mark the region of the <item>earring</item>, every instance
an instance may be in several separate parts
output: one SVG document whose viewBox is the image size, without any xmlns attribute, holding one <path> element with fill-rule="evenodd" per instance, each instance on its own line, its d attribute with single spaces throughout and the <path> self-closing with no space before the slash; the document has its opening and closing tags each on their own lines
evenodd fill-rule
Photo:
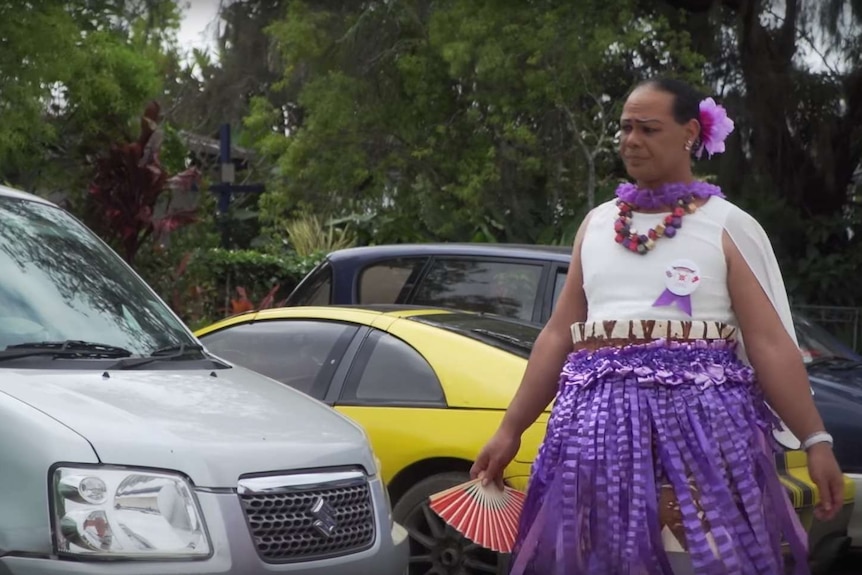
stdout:
<svg viewBox="0 0 862 575">
<path fill-rule="evenodd" d="M 689 152 L 693 149 L 692 148 L 693 143 L 691 140 L 687 140 L 686 145 L 685 143 L 684 149 Z"/>
</svg>

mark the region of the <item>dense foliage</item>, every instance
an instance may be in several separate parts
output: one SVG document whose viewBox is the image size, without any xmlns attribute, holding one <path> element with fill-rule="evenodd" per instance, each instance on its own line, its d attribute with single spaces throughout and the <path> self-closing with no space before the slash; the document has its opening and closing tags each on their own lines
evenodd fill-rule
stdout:
<svg viewBox="0 0 862 575">
<path fill-rule="evenodd" d="M 173 0 L 42 0 L 31 11 L 0 4 L 0 180 L 56 199 L 92 223 L 109 222 L 100 229 L 189 322 L 200 322 L 261 301 L 278 284 L 272 303 L 327 249 L 342 245 L 415 241 L 472 241 L 569 243 L 586 209 L 608 198 L 624 174 L 614 150 L 620 102 L 638 79 L 665 72 L 691 80 L 727 105 L 737 125 L 725 155 L 696 165 L 699 175 L 716 179 L 734 200 L 753 212 L 770 232 L 795 303 L 862 306 L 862 292 L 854 278 L 862 262 L 857 204 L 862 150 L 862 2 L 855 0 L 537 0 L 522 3 L 487 0 L 238 0 L 223 2 L 213 52 L 185 52 L 175 39 L 184 4 Z M 235 198 L 227 218 L 217 218 L 208 185 L 220 177 L 215 156 L 192 152 L 188 134 L 212 139 L 225 121 L 248 154 L 236 181 L 265 183 L 266 193 Z M 143 183 L 130 153 L 141 153 L 149 136 L 140 114 L 151 100 L 159 103 L 160 175 Z M 193 198 L 195 219 L 167 220 L 175 193 Z M 192 157 L 201 174 L 196 187 L 169 178 L 188 173 Z"/>
</svg>

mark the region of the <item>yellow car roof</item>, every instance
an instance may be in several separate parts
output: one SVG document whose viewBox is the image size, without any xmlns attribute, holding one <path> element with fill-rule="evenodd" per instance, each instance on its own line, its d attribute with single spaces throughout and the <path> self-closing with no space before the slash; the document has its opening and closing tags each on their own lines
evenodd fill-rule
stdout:
<svg viewBox="0 0 862 575">
<path fill-rule="evenodd" d="M 385 317 L 394 319 L 429 314 L 452 313 L 471 313 L 469 312 L 456 312 L 450 309 L 421 306 L 391 305 L 327 305 L 323 306 L 297 306 L 277 308 L 246 312 L 234 315 L 197 330 L 194 334 L 199 337 L 238 324 L 266 320 L 301 318 L 338 319 L 366 325 L 374 325 L 378 326 L 380 318 Z"/>
</svg>

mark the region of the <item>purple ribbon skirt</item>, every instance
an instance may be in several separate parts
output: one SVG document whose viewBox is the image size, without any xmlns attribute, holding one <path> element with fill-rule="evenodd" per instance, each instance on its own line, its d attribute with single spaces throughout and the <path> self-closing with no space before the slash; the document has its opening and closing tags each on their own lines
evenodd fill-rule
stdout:
<svg viewBox="0 0 862 575">
<path fill-rule="evenodd" d="M 511 575 L 674 575 L 661 536 L 658 503 L 660 485 L 671 485 L 678 501 L 692 570 L 699 575 L 775 575 L 783 572 L 782 542 L 790 547 L 796 574 L 807 574 L 807 537 L 778 478 L 773 455 L 779 447 L 770 440 L 775 420 L 765 403 L 752 370 L 737 359 L 734 344 L 723 340 L 684 342 L 657 341 L 647 344 L 573 352 L 564 366 L 546 434 L 533 467 L 513 558 Z M 688 485 L 696 484 L 699 502 Z"/>
</svg>

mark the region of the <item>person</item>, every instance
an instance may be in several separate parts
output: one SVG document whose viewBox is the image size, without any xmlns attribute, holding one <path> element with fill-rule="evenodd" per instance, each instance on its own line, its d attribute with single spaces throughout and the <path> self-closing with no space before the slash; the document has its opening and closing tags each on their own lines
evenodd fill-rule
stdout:
<svg viewBox="0 0 862 575">
<path fill-rule="evenodd" d="M 575 239 L 568 276 L 557 306 L 536 341 L 519 388 L 496 431 L 478 455 L 471 470 L 471 477 L 501 484 L 502 473 L 519 449 L 521 435 L 553 401 L 545 436 L 533 465 L 512 558 L 512 575 L 735 574 L 774 574 L 784 572 L 782 546 L 790 547 L 795 573 L 807 573 L 807 537 L 778 479 L 774 457 L 780 448 L 773 435 L 787 427 L 807 451 L 808 469 L 822 496 L 815 514 L 826 521 L 843 506 L 843 478 L 812 397 L 803 360 L 796 343 L 785 287 L 769 239 L 754 218 L 728 201 L 718 187 L 693 178 L 692 160 L 724 151 L 724 140 L 734 127 L 723 108 L 684 82 L 660 77 L 636 85 L 627 98 L 621 115 L 619 152 L 632 182 L 620 185 L 613 200 L 596 207 L 584 219 Z"/>
</svg>

